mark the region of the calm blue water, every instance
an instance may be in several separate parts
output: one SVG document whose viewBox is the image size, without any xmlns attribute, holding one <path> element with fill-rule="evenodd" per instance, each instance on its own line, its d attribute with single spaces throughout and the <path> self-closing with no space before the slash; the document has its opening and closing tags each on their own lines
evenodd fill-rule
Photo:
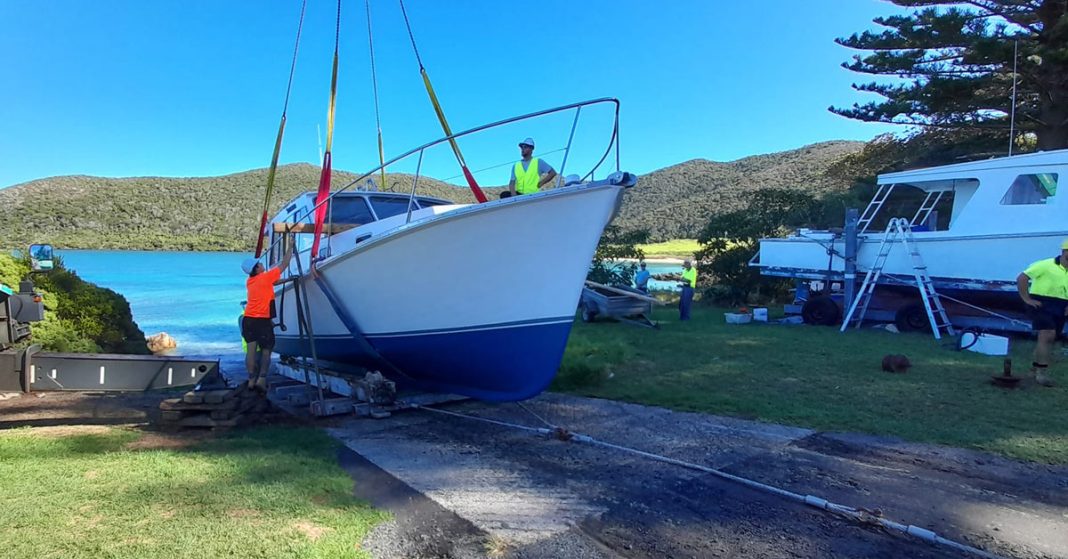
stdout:
<svg viewBox="0 0 1068 559">
<path fill-rule="evenodd" d="M 74 270 L 84 279 L 122 294 L 129 301 L 134 319 L 147 336 L 163 331 L 174 337 L 179 345 L 177 353 L 183 355 L 217 355 L 241 352 L 241 340 L 236 321 L 241 311 L 240 303 L 245 297 L 244 277 L 239 268 L 245 253 L 197 252 L 101 251 L 57 250 L 67 267 Z M 680 264 L 651 264 L 647 267 L 652 274 L 681 272 Z M 650 282 L 651 289 L 674 289 L 674 282 L 658 282 L 654 280 Z"/>
<path fill-rule="evenodd" d="M 236 321 L 241 311 L 240 303 L 245 297 L 244 277 L 239 267 L 245 253 L 193 252 L 106 251 L 86 251 L 65 250 L 57 251 L 67 267 L 74 270 L 84 279 L 122 294 L 129 301 L 134 319 L 147 336 L 163 331 L 173 336 L 179 344 L 177 353 L 184 355 L 217 355 L 241 351 L 241 340 Z"/>
</svg>

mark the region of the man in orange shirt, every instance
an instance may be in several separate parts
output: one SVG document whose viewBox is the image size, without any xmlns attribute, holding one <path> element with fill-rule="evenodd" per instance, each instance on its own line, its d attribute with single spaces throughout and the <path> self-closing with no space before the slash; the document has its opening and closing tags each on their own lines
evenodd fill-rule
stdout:
<svg viewBox="0 0 1068 559">
<path fill-rule="evenodd" d="M 242 270 L 249 276 L 246 281 L 247 299 L 244 316 L 242 320 L 242 335 L 247 344 L 246 367 L 249 377 L 248 385 L 250 389 L 257 387 L 266 390 L 266 376 L 269 369 L 272 350 L 275 344 L 274 325 L 272 320 L 271 311 L 275 297 L 274 288 L 281 278 L 282 270 L 288 268 L 292 255 L 291 246 L 284 254 L 278 266 L 268 270 L 255 258 L 248 258 L 242 264 Z M 257 354 L 260 356 L 257 370 Z"/>
</svg>

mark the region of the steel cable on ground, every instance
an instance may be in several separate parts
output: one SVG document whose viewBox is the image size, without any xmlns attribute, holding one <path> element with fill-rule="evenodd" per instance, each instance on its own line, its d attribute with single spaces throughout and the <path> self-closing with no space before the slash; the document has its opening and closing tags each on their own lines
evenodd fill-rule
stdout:
<svg viewBox="0 0 1068 559">
<path fill-rule="evenodd" d="M 987 559 L 1003 559 L 999 555 L 940 536 L 935 532 L 918 526 L 896 522 L 882 517 L 881 513 L 834 503 L 818 496 L 801 494 L 722 471 L 717 469 L 599 440 L 587 435 L 567 431 L 560 428 L 539 428 L 467 414 L 434 408 L 418 404 L 406 404 L 409 408 L 422 410 L 530 432 L 564 441 L 580 442 L 607 449 L 630 454 L 712 475 L 760 491 L 788 499 L 863 524 L 890 530 L 934 544 L 940 545 Z"/>
<path fill-rule="evenodd" d="M 262 211 L 261 222 L 258 230 L 255 254 L 256 259 L 262 255 L 263 247 L 263 240 L 265 233 L 276 174 L 287 115 L 288 104 L 290 97 L 295 70 L 306 7 L 306 0 L 302 0 L 295 42 L 282 113 L 271 162 L 268 173 L 264 204 Z"/>
</svg>

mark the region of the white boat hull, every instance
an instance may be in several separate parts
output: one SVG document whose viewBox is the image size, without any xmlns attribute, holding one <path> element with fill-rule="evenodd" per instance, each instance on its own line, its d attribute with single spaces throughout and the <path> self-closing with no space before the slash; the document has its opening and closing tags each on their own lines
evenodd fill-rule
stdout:
<svg viewBox="0 0 1068 559">
<path fill-rule="evenodd" d="M 347 252 L 342 252 L 345 242 L 354 244 L 360 230 L 330 239 L 334 255 L 318 263 L 318 279 L 304 279 L 302 292 L 307 293 L 318 359 L 374 367 L 427 390 L 457 393 L 488 400 L 521 400 L 538 394 L 548 386 L 559 367 L 591 259 L 603 230 L 616 213 L 623 186 L 600 184 L 565 188 L 437 213 L 364 240 Z M 311 348 L 298 337 L 296 303 L 291 283 L 278 298 L 286 330 L 276 329 L 278 354 L 311 356 Z"/>
<path fill-rule="evenodd" d="M 1068 236 L 1068 231 L 1050 233 L 967 236 L 953 235 L 948 232 L 914 232 L 917 247 L 932 279 L 942 287 L 982 291 L 1015 291 L 1015 281 L 1018 274 L 1034 261 L 1059 255 L 1060 243 Z M 839 277 L 844 273 L 844 260 L 838 255 L 845 254 L 844 242 L 840 239 L 834 241 L 828 233 L 812 232 L 803 237 L 761 240 L 759 262 L 763 275 L 806 278 Z M 860 239 L 857 256 L 858 275 L 872 268 L 883 236 L 869 234 Z M 884 268 L 884 274 L 912 277 L 912 263 L 904 248 L 899 244 L 891 250 Z M 831 258 L 827 249 L 831 245 L 837 255 Z"/>
</svg>

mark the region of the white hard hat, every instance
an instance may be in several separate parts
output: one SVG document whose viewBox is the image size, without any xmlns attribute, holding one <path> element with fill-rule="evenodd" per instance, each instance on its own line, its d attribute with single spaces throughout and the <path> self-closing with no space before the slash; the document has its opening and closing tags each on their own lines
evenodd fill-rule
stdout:
<svg viewBox="0 0 1068 559">
<path fill-rule="evenodd" d="M 520 146 L 525 145 L 529 145 L 530 147 L 534 147 L 535 145 L 533 138 L 528 137 L 519 143 Z"/>
<path fill-rule="evenodd" d="M 241 268 L 246 275 L 250 275 L 255 267 L 258 263 L 258 259 L 249 257 L 245 259 L 241 264 Z"/>
</svg>

